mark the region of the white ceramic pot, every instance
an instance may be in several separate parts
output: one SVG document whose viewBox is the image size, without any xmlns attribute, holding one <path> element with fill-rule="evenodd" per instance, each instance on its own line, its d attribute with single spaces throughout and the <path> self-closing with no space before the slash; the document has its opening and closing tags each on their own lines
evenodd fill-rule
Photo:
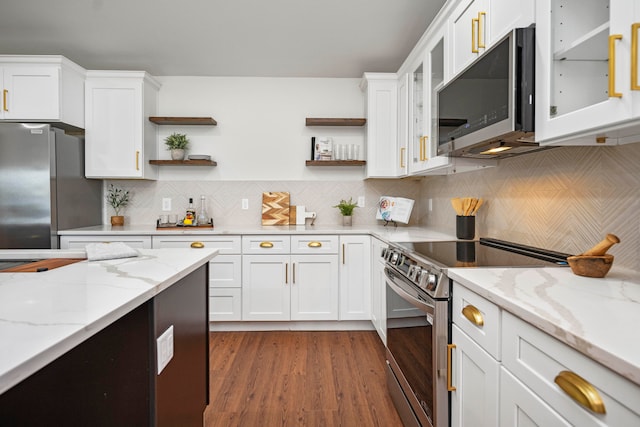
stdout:
<svg viewBox="0 0 640 427">
<path fill-rule="evenodd" d="M 184 160 L 185 156 L 185 150 L 183 149 L 171 149 L 171 156 L 172 160 Z"/>
<path fill-rule="evenodd" d="M 352 216 L 343 216 L 343 226 L 352 226 Z"/>
</svg>

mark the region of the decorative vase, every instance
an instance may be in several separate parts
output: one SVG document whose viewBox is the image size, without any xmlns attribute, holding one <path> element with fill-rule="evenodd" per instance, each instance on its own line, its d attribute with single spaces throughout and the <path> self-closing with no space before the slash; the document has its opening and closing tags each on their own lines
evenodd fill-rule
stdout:
<svg viewBox="0 0 640 427">
<path fill-rule="evenodd" d="M 185 150 L 183 149 L 171 149 L 171 156 L 172 160 L 184 160 L 185 156 Z"/>
<path fill-rule="evenodd" d="M 123 226 L 124 224 L 124 216 L 119 215 L 117 216 L 111 216 L 111 225 L 114 226 Z"/>
<path fill-rule="evenodd" d="M 352 226 L 352 216 L 343 216 L 343 226 Z"/>
</svg>

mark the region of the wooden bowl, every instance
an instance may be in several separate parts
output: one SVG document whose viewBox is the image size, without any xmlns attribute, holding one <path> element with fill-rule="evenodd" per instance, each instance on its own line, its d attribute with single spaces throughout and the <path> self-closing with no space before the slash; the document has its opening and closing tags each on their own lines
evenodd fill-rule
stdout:
<svg viewBox="0 0 640 427">
<path fill-rule="evenodd" d="M 613 255 L 605 254 L 606 255 L 599 256 L 577 255 L 568 257 L 567 260 L 574 274 L 581 276 L 599 278 L 605 277 L 612 265 L 614 259 Z"/>
</svg>

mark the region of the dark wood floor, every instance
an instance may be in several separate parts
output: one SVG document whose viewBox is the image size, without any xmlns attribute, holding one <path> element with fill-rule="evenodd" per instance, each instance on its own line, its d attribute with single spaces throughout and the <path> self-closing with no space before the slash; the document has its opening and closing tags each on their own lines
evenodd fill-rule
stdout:
<svg viewBox="0 0 640 427">
<path fill-rule="evenodd" d="M 324 332 L 270 331 L 266 332 L 211 332 L 210 350 L 211 401 L 205 412 L 205 427 L 230 426 L 252 427 L 291 426 L 354 426 L 363 427 L 376 426 L 393 427 L 402 425 L 386 388 L 384 348 L 375 331 L 338 331 Z"/>
</svg>

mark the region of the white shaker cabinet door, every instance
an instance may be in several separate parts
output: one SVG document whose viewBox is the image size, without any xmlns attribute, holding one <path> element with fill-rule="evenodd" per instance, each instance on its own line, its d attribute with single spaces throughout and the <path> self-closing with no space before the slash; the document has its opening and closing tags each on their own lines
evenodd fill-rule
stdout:
<svg viewBox="0 0 640 427">
<path fill-rule="evenodd" d="M 452 385 L 456 388 L 451 393 L 451 427 L 482 426 L 490 427 L 498 425 L 498 418 L 499 374 L 500 364 L 454 324 L 452 330 L 452 343 L 456 346 L 452 351 Z"/>
<path fill-rule="evenodd" d="M 338 300 L 339 296 L 338 275 L 338 255 L 292 255 L 291 260 L 291 320 L 338 320 Z"/>
<path fill-rule="evenodd" d="M 274 320 L 290 320 L 290 293 L 291 279 L 289 272 L 290 255 L 243 255 L 242 314 L 242 319 L 263 321 Z"/>
<path fill-rule="evenodd" d="M 340 320 L 371 320 L 371 237 L 367 235 L 342 235 L 340 239 L 341 252 L 340 257 Z"/>
</svg>

